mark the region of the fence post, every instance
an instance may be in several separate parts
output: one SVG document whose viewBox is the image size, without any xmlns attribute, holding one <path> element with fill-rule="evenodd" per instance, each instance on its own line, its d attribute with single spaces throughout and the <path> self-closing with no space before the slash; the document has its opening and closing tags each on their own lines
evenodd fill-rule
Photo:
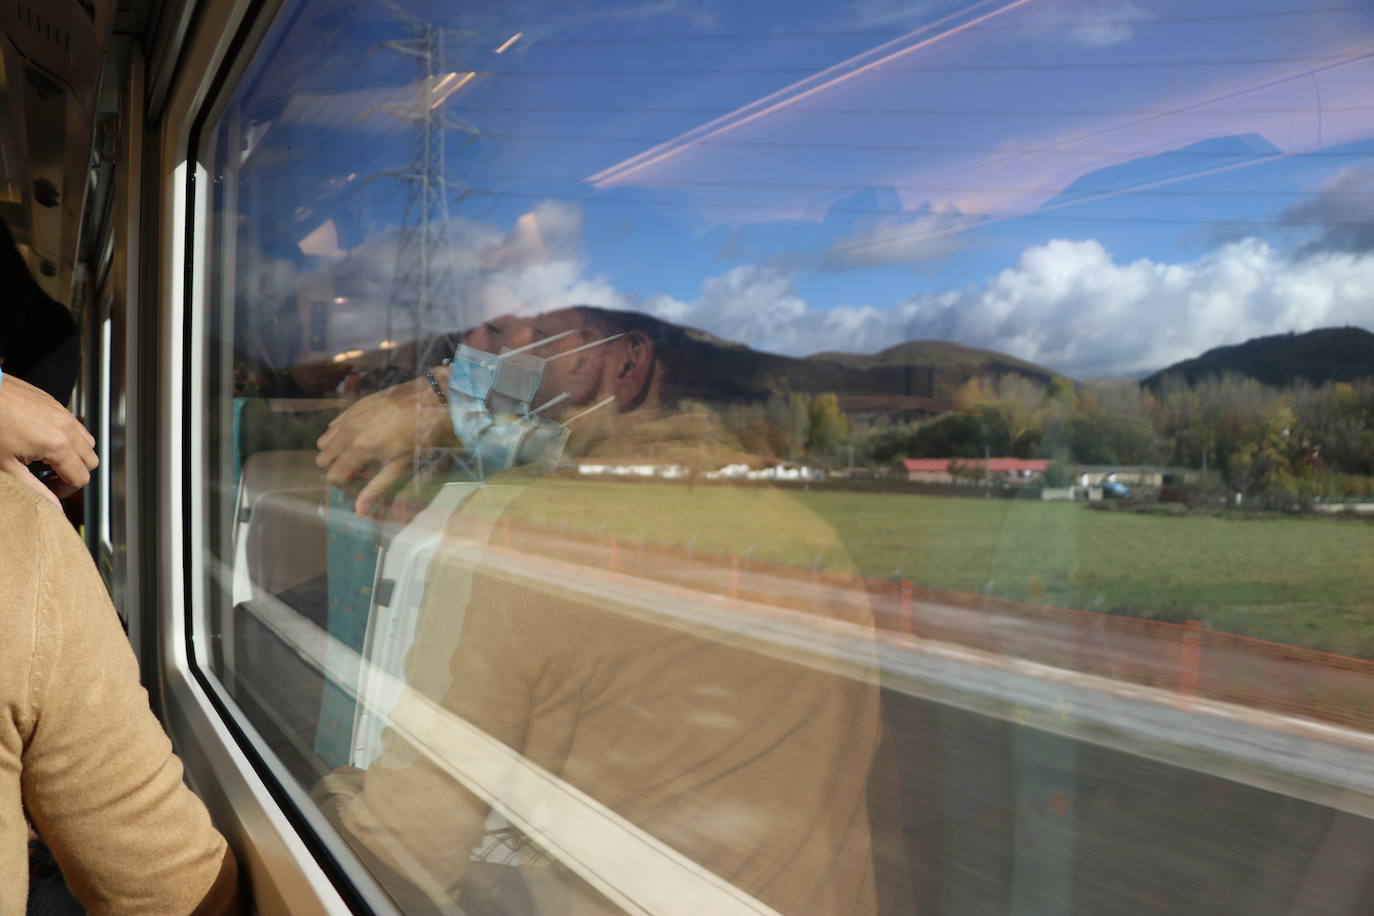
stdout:
<svg viewBox="0 0 1374 916">
<path fill-rule="evenodd" d="M 1201 652 L 1203 624 L 1195 619 L 1186 622 L 1180 648 L 1180 664 L 1178 690 L 1185 708 L 1190 707 L 1197 693 Z"/>
<path fill-rule="evenodd" d="M 914 618 L 912 609 L 913 587 L 909 580 L 903 579 L 899 583 L 899 611 L 898 615 L 899 631 L 908 635 L 915 635 Z"/>
<path fill-rule="evenodd" d="M 992 590 L 996 583 L 995 578 L 988 578 L 982 590 L 982 619 L 984 634 L 984 644 L 983 648 L 987 651 L 994 651 L 994 636 L 991 621 L 991 616 L 989 605 Z"/>
</svg>

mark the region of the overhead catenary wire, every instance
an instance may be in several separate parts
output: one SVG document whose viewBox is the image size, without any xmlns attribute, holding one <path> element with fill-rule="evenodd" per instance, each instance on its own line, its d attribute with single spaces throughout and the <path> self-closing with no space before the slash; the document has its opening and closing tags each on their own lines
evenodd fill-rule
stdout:
<svg viewBox="0 0 1374 916">
<path fill-rule="evenodd" d="M 753 180 L 655 179 L 645 181 L 639 186 L 652 188 L 665 187 L 765 189 L 829 192 L 855 192 L 875 190 L 979 193 L 1056 194 L 1075 193 L 1094 194 L 1106 191 L 1119 191 L 1134 195 L 1191 198 L 1196 197 L 1273 198 L 1304 197 L 1317 193 L 1312 189 L 1281 190 L 1258 188 L 1253 190 L 1237 189 L 1184 189 L 1145 187 L 1138 189 L 1115 187 L 1074 190 L 1063 186 L 1014 186 L 895 183 L 874 182 L 866 183 L 838 183 L 780 182 L 763 179 Z M 485 173 L 472 173 L 468 177 L 475 181 L 543 182 L 586 185 L 585 177 L 524 174 L 509 175 Z M 1374 187 L 1369 190 L 1340 190 L 1341 197 L 1374 196 Z M 1374 163 L 1374 150 L 1369 156 Z M 1179 180 L 1188 180 L 1188 175 Z"/>
<path fill-rule="evenodd" d="M 1208 68 L 1282 64 L 1300 66 L 1329 62 L 1351 62 L 1369 57 L 1369 53 L 1352 56 L 1341 54 L 1272 57 L 1178 59 L 1174 60 L 1123 60 L 1068 62 L 1021 62 L 922 64 L 916 65 L 884 64 L 873 69 L 877 73 L 942 73 L 1032 71 L 1116 71 L 1132 69 L 1173 69 L 1191 67 Z M 555 70 L 533 69 L 481 70 L 485 76 L 512 78 L 636 77 L 675 76 L 698 78 L 708 76 L 780 75 L 810 77 L 820 69 L 836 69 L 842 73 L 845 63 L 830 65 L 821 64 L 789 67 L 736 67 L 586 68 Z M 854 64 L 856 70 L 862 65 Z"/>
<path fill-rule="evenodd" d="M 856 106 L 834 108 L 801 104 L 796 111 L 809 115 L 857 117 L 1006 117 L 1029 116 L 1042 117 L 1114 116 L 1158 117 L 1179 115 L 1207 117 L 1274 114 L 1293 115 L 1372 112 L 1374 105 L 1253 107 L 1237 108 L 1205 105 L 1187 108 L 980 108 L 893 107 L 871 108 Z M 468 106 L 465 111 L 495 115 L 510 114 L 625 114 L 626 106 L 588 106 L 576 105 L 554 106 L 500 106 Z M 678 114 L 698 116 L 716 116 L 736 112 L 735 107 L 673 107 L 636 104 L 631 111 L 637 114 Z"/>
<path fill-rule="evenodd" d="M 782 40 L 845 37 L 899 37 L 924 24 L 914 17 L 909 26 L 777 30 L 773 32 L 740 32 L 714 31 L 693 33 L 639 34 L 624 36 L 540 37 L 529 17 L 472 17 L 464 18 L 465 27 L 484 27 L 505 26 L 523 29 L 525 45 L 630 44 L 695 41 L 719 42 L 757 40 Z M 1131 26 L 1135 27 L 1294 19 L 1352 13 L 1374 13 L 1374 4 L 1345 4 L 1334 6 L 1252 11 L 1239 13 L 1198 14 L 1175 16 L 1128 15 L 1095 19 L 1090 24 L 1095 27 Z M 1073 23 L 1072 19 L 1047 17 L 1039 21 L 1015 22 L 988 21 L 970 27 L 968 32 L 1035 32 L 1058 31 Z"/>
<path fill-rule="evenodd" d="M 594 196 L 557 195 L 473 187 L 470 196 L 593 204 L 629 204 L 698 209 L 730 209 L 785 212 L 814 211 L 855 215 L 929 217 L 944 221 L 944 228 L 974 228 L 985 221 L 1030 220 L 1096 223 L 1122 223 L 1255 226 L 1267 221 L 1262 219 L 1137 216 L 1078 216 L 1038 211 L 977 213 L 902 211 L 799 203 L 794 205 L 760 204 L 728 200 L 706 201 L 671 198 L 621 197 L 598 194 Z M 1279 227 L 1340 227 L 1361 228 L 1374 226 L 1374 220 L 1285 219 L 1272 223 Z"/>
<path fill-rule="evenodd" d="M 783 30 L 776 32 L 637 35 L 630 38 L 604 37 L 536 39 L 539 44 L 563 45 L 700 41 L 716 42 L 873 36 L 904 35 L 904 29 L 840 29 L 819 30 Z M 1146 14 L 1095 19 L 1089 23 L 1093 28 L 1191 25 L 1210 23 L 1231 23 L 1249 20 L 1278 19 L 1334 15 L 1344 13 L 1374 13 L 1374 4 L 1351 4 L 1317 9 L 1313 8 L 1226 14 L 1202 14 L 1186 16 L 1153 16 Z M 1046 17 L 1043 21 L 1014 23 L 990 21 L 971 26 L 968 32 L 1035 32 L 1058 31 L 1076 23 L 1069 17 Z"/>
<path fill-rule="evenodd" d="M 1258 161 L 1264 158 L 1278 158 L 1279 152 L 1239 152 L 1224 150 L 1167 150 L 1156 152 L 1122 149 L 1077 148 L 1067 144 L 1052 146 L 1018 148 L 1007 146 L 828 142 L 789 140 L 742 140 L 707 137 L 692 141 L 694 145 L 850 151 L 955 153 L 998 153 L 1007 157 L 1048 154 L 1110 158 L 1127 157 L 1223 159 L 1245 159 Z M 581 143 L 622 143 L 639 145 L 660 144 L 666 141 L 650 137 L 520 133 L 495 131 L 483 131 L 484 138 L 525 141 Z M 1333 150 L 1315 150 L 1294 155 L 1318 157 L 1368 157 L 1374 154 L 1374 150 L 1348 152 Z"/>
</svg>

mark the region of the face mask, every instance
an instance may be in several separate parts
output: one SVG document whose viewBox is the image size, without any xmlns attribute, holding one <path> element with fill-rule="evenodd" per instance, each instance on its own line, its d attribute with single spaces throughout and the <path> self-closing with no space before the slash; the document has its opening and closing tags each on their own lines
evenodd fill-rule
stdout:
<svg viewBox="0 0 1374 916">
<path fill-rule="evenodd" d="M 532 465 L 550 468 L 557 463 L 569 436 L 568 426 L 537 416 L 540 412 L 569 397 L 566 391 L 531 410 L 531 403 L 540 386 L 546 363 L 607 343 L 622 335 L 617 334 L 545 359 L 528 352 L 574 333 L 568 331 L 515 350 L 495 355 L 460 344 L 451 365 L 449 379 L 449 408 L 455 434 L 470 454 L 479 480 L 493 472 L 520 465 Z M 614 401 L 613 395 L 565 422 L 569 423 Z"/>
</svg>

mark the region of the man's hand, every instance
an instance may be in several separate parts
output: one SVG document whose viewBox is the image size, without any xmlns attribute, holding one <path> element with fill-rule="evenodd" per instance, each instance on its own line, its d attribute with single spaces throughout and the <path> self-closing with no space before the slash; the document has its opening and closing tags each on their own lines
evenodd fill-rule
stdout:
<svg viewBox="0 0 1374 916">
<path fill-rule="evenodd" d="M 371 476 L 357 496 L 355 511 L 360 517 L 377 514 L 391 490 L 413 473 L 424 450 L 452 443 L 453 435 L 448 409 L 439 399 L 426 378 L 421 377 L 364 397 L 335 418 L 317 442 L 320 452 L 316 459 L 317 466 L 326 469 L 328 482 L 344 488 L 359 478 Z M 441 387 L 446 384 L 448 368 L 431 370 Z"/>
<path fill-rule="evenodd" d="M 6 375 L 0 385 L 0 472 L 6 473 L 43 494 L 56 505 L 60 496 L 66 496 L 89 483 L 90 471 L 98 466 L 94 437 L 63 407 L 43 391 L 12 375 Z M 37 479 L 25 465 L 40 460 L 51 467 L 61 481 L 51 489 Z"/>
</svg>

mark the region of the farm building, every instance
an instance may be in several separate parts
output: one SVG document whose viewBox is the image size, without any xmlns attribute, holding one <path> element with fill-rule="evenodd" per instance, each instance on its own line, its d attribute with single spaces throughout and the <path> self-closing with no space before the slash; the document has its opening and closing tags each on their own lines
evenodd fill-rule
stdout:
<svg viewBox="0 0 1374 916">
<path fill-rule="evenodd" d="M 1179 474 L 1178 469 L 1158 466 L 1101 466 L 1083 465 L 1075 468 L 1075 480 L 1082 486 L 1100 486 L 1110 475 L 1115 475 L 1115 480 L 1129 487 L 1158 487 L 1166 482 L 1166 477 Z"/>
<path fill-rule="evenodd" d="M 962 474 L 957 477 L 952 471 L 952 465 L 971 474 L 981 469 L 995 481 L 1016 484 L 1026 483 L 1044 473 L 1051 463 L 1049 459 L 1029 459 L 997 457 L 988 459 L 944 458 L 903 459 L 898 468 L 909 481 L 928 483 L 953 483 L 968 477 Z"/>
</svg>

